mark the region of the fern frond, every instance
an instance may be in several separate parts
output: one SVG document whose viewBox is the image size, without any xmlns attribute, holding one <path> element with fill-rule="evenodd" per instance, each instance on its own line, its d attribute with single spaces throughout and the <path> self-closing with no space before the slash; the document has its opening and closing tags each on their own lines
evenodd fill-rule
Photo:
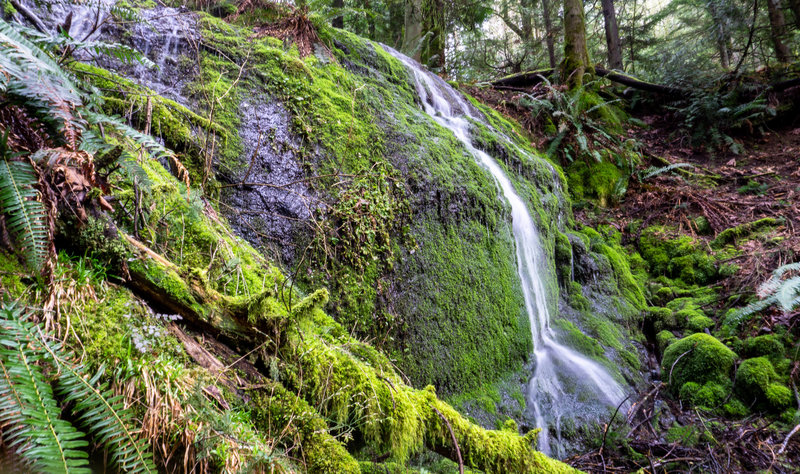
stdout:
<svg viewBox="0 0 800 474">
<path fill-rule="evenodd" d="M 126 137 L 132 140 L 141 146 L 155 158 L 167 158 L 172 156 L 173 152 L 162 145 L 151 136 L 141 132 L 130 126 L 121 118 L 92 112 L 86 112 L 85 115 L 90 123 L 94 125 L 104 124 L 110 126 Z"/>
<path fill-rule="evenodd" d="M 681 168 L 694 167 L 694 165 L 687 163 L 682 162 L 680 163 L 674 163 L 660 168 L 654 167 L 647 168 L 643 173 L 641 180 L 645 180 L 658 175 L 677 169 Z"/>
<path fill-rule="evenodd" d="M 0 161 L 0 211 L 8 216 L 6 224 L 8 229 L 17 241 L 29 267 L 40 271 L 44 266 L 49 256 L 49 239 L 48 216 L 45 206 L 38 200 L 39 194 L 34 185 L 38 182 L 34 169 L 29 163 L 18 161 L 10 161 L 3 157 Z"/>
<path fill-rule="evenodd" d="M 81 374 L 68 362 L 52 352 L 52 356 L 62 371 L 57 384 L 57 392 L 64 397 L 64 402 L 75 402 L 74 410 L 82 427 L 88 431 L 93 437 L 109 451 L 111 458 L 123 471 L 133 473 L 156 473 L 149 448 L 146 442 L 129 429 L 132 417 L 124 407 L 121 395 L 114 396 L 106 383 L 98 384 L 104 369 L 100 369 L 92 378 L 88 379 Z"/>
<path fill-rule="evenodd" d="M 64 403 L 74 402 L 73 414 L 82 427 L 93 437 L 96 443 L 104 446 L 109 452 L 111 460 L 124 472 L 139 473 L 156 473 L 148 444 L 128 427 L 133 425 L 131 412 L 124 407 L 121 396 L 114 396 L 107 383 L 99 383 L 103 373 L 102 367 L 93 377 L 86 377 L 67 357 L 60 344 L 46 340 L 36 326 L 22 319 L 19 312 L 5 312 L 0 323 L 6 330 L 3 334 L 11 334 L 15 339 L 24 343 L 31 354 L 52 364 L 58 369 L 58 377 L 56 383 L 56 392 L 62 397 Z"/>
<path fill-rule="evenodd" d="M 31 349 L 31 341 L 28 337 L 30 323 L 20 320 L 20 310 L 3 305 L 0 315 L 0 329 L 2 333 L 0 340 L 0 358 L 5 376 L 0 382 L 4 385 L 2 392 L 7 394 L 2 401 L 4 409 L 16 410 L 15 414 L 3 421 L 16 421 L 16 429 L 3 433 L 13 446 L 17 446 L 17 453 L 34 464 L 36 468 L 46 472 L 90 473 L 87 453 L 81 449 L 89 445 L 81 433 L 68 422 L 59 418 L 60 410 L 54 397 L 51 386 L 45 381 L 39 362 L 42 356 Z"/>
<path fill-rule="evenodd" d="M 73 82 L 71 77 L 43 50 L 33 42 L 27 39 L 23 33 L 24 27 L 9 24 L 0 18 L 0 68 L 8 78 L 4 88 L 6 94 L 16 99 L 23 106 L 33 111 L 40 120 L 54 127 L 58 133 L 54 136 L 68 145 L 73 150 L 77 148 L 80 135 L 84 128 L 84 122 L 73 112 L 83 103 L 80 90 Z"/>
</svg>

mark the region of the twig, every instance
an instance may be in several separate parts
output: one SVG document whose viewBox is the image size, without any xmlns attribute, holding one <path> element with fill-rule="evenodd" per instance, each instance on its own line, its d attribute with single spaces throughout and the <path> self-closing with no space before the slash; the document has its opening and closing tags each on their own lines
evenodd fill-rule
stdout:
<svg viewBox="0 0 800 474">
<path fill-rule="evenodd" d="M 607 433 L 609 428 L 613 422 L 622 405 L 629 399 L 632 394 L 630 394 L 619 403 L 614 412 L 609 422 L 606 426 L 604 430 L 603 435 L 601 446 L 599 452 L 602 458 L 602 453 L 605 446 Z"/>
<path fill-rule="evenodd" d="M 692 346 L 690 349 L 678 356 L 671 366 L 668 381 L 668 385 L 671 385 L 672 378 L 672 374 L 675 366 L 681 358 L 688 354 L 694 350 L 695 346 Z"/>
<path fill-rule="evenodd" d="M 464 465 L 459 446 L 455 435 L 452 427 L 450 423 L 442 413 L 435 407 L 430 406 L 445 423 L 450 433 L 452 441 L 455 447 L 457 457 L 459 466 L 459 474 L 464 474 Z"/>
<path fill-rule="evenodd" d="M 780 449 L 778 450 L 777 454 L 782 454 L 785 450 L 791 437 L 799 431 L 800 431 L 800 424 L 798 424 L 791 430 L 784 440 L 782 444 Z"/>
</svg>

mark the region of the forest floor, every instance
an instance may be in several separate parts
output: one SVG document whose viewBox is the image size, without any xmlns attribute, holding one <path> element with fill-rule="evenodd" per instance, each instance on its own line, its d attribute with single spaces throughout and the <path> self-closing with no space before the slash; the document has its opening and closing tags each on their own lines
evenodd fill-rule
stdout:
<svg viewBox="0 0 800 474">
<path fill-rule="evenodd" d="M 626 192 L 614 206 L 602 207 L 587 201 L 574 208 L 577 222 L 593 227 L 604 224 L 616 227 L 622 234 L 623 242 L 637 249 L 643 228 L 659 225 L 673 230 L 671 237 L 690 236 L 713 254 L 712 242 L 728 229 L 742 230 L 728 233 L 735 248 L 734 256 L 722 261 L 739 267 L 734 274 L 713 283 L 718 299 L 704 308 L 708 314 L 724 314 L 729 307 L 743 307 L 777 267 L 796 261 L 800 253 L 800 123 L 778 123 L 758 134 L 751 130 L 735 138 L 741 152 L 705 149 L 691 144 L 686 131 L 679 128 L 680 119 L 664 109 L 635 116 L 646 126 L 628 128 L 626 137 L 638 141 L 643 159 L 632 172 Z M 797 472 L 797 461 L 800 457 L 800 433 L 775 428 L 775 419 L 755 414 L 735 421 L 685 405 L 668 394 L 665 383 L 656 380 L 635 396 L 635 402 L 625 421 L 627 428 L 615 429 L 624 417 L 618 415 L 602 438 L 601 448 L 565 460 L 571 465 L 587 472 L 630 472 L 641 469 L 645 472 Z M 541 123 L 518 100 L 524 95 L 541 93 L 535 86 L 525 91 L 469 87 L 468 92 L 499 111 L 516 119 L 531 134 L 539 149 L 546 149 L 549 143 Z M 766 309 L 762 319 L 739 334 L 741 338 L 772 332 L 779 324 L 790 330 L 800 322 L 800 311 L 785 313 L 775 309 Z M 774 218 L 767 233 L 747 224 Z M 690 427 L 679 440 L 666 429 L 671 426 Z M 795 362 L 791 379 L 800 376 L 800 367 Z"/>
<path fill-rule="evenodd" d="M 669 116 L 640 116 L 649 127 L 629 130 L 629 135 L 642 143 L 645 159 L 631 179 L 627 192 L 618 206 L 604 209 L 576 210 L 576 219 L 587 225 L 610 224 L 619 229 L 628 243 L 636 245 L 639 236 L 628 231 L 631 222 L 641 222 L 638 229 L 657 224 L 676 226 L 678 234 L 691 236 L 708 244 L 722 231 L 766 218 L 779 219 L 783 224 L 770 231 L 768 239 L 753 239 L 737 243 L 738 256 L 729 260 L 740 268 L 735 274 L 718 282 L 717 312 L 743 303 L 739 301 L 752 294 L 777 267 L 795 260 L 800 253 L 800 152 L 800 127 L 781 127 L 753 136 L 738 138 L 743 150 L 739 155 L 728 151 L 709 152 L 690 146 L 686 137 L 675 128 Z M 639 415 L 627 417 L 636 421 L 623 439 L 614 440 L 615 449 L 605 448 L 566 460 L 572 465 L 588 472 L 625 472 L 641 468 L 650 472 L 689 468 L 710 472 L 797 472 L 785 459 L 800 459 L 800 436 L 789 437 L 773 428 L 774 421 L 753 415 L 743 420 L 734 421 L 708 415 L 683 405 L 667 395 L 664 383 L 655 383 L 641 394 L 635 405 Z M 664 403 L 682 426 L 703 426 L 712 438 L 688 443 L 665 439 L 663 431 L 652 428 Z M 775 310 L 765 312 L 761 324 L 751 329 L 757 333 L 770 332 L 777 325 L 793 326 L 800 323 L 800 312 L 785 313 Z M 691 165 L 674 168 L 647 179 L 637 179 L 654 168 L 662 168 L 680 163 Z M 698 228 L 697 221 L 702 215 L 708 222 L 711 230 Z M 638 458 L 630 451 L 620 450 L 622 445 L 647 455 Z"/>
<path fill-rule="evenodd" d="M 576 219 L 587 225 L 610 224 L 621 231 L 629 243 L 637 245 L 638 235 L 626 232 L 630 223 L 640 221 L 639 229 L 656 224 L 675 225 L 679 234 L 688 235 L 709 245 L 723 231 L 767 218 L 778 219 L 782 224 L 769 233 L 771 238 L 747 240 L 738 245 L 739 255 L 727 262 L 739 266 L 739 271 L 720 282 L 720 300 L 751 294 L 775 269 L 800 255 L 800 137 L 800 128 L 785 127 L 767 131 L 759 136 L 737 138 L 743 150 L 739 155 L 728 150 L 718 151 L 700 150 L 688 144 L 688 138 L 677 129 L 669 116 L 641 116 L 650 127 L 629 129 L 630 136 L 641 143 L 645 160 L 632 175 L 627 192 L 617 207 L 575 211 Z M 646 179 L 647 170 L 662 169 L 669 166 L 680 166 Z M 768 321 L 769 326 L 797 318 L 797 314 L 789 313 L 780 320 Z M 704 229 L 697 225 L 699 217 L 704 217 L 710 228 Z M 738 300 L 731 300 L 726 303 L 732 307 Z"/>
</svg>

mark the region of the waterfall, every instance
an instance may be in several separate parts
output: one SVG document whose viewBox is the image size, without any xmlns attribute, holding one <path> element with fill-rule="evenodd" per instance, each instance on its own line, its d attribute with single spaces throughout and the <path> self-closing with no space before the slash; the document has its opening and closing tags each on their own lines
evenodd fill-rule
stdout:
<svg viewBox="0 0 800 474">
<path fill-rule="evenodd" d="M 539 449 L 547 454 L 562 454 L 561 430 L 562 418 L 572 418 L 587 410 L 597 411 L 597 406 L 601 406 L 604 413 L 611 407 L 616 407 L 625 397 L 624 391 L 603 366 L 557 341 L 556 334 L 550 325 L 550 317 L 543 278 L 548 272 L 537 229 L 524 201 L 515 190 L 511 181 L 500 166 L 491 156 L 475 147 L 470 136 L 470 119 L 481 123 L 493 129 L 465 98 L 440 78 L 425 70 L 415 61 L 387 46 L 382 47 L 403 63 L 413 75 L 417 93 L 425 112 L 440 125 L 450 130 L 483 167 L 491 173 L 504 197 L 510 205 L 518 269 L 533 340 L 535 366 L 529 382 L 527 403 L 533 414 L 537 426 L 542 428 L 539 438 Z M 501 138 L 508 141 L 511 149 L 515 149 L 509 138 L 495 130 Z M 550 427 L 557 433 L 556 441 L 551 439 Z"/>
</svg>

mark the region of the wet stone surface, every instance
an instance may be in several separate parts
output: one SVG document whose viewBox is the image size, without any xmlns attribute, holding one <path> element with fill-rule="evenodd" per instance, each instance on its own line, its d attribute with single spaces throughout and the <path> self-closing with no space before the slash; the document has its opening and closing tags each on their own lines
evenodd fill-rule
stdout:
<svg viewBox="0 0 800 474">
<path fill-rule="evenodd" d="M 289 113 L 281 104 L 266 97 L 259 97 L 245 100 L 239 106 L 241 122 L 239 128 L 243 151 L 238 164 L 219 164 L 217 172 L 218 178 L 223 184 L 234 185 L 223 188 L 222 198 L 226 205 L 224 211 L 236 231 L 256 246 L 279 249 L 283 261 L 292 261 L 294 256 L 293 234 L 306 226 L 305 222 L 319 205 L 304 182 L 305 174 L 297 159 L 300 142 L 292 131 Z"/>
</svg>

